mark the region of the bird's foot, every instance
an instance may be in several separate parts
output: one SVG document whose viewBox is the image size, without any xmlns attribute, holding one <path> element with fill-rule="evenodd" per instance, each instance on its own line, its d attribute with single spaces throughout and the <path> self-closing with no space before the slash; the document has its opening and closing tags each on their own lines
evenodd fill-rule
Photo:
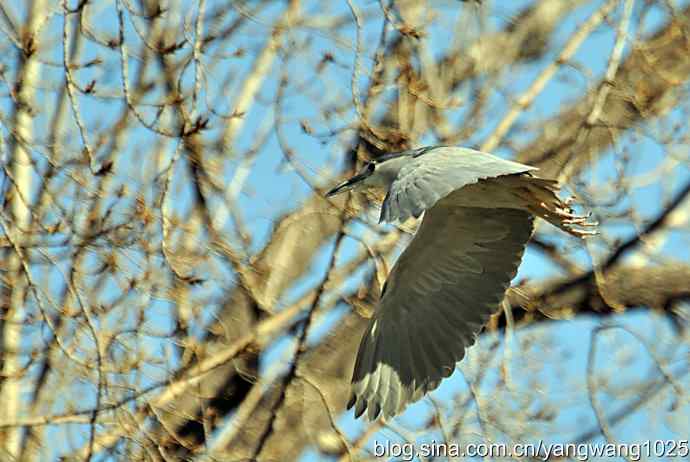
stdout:
<svg viewBox="0 0 690 462">
<path fill-rule="evenodd" d="M 575 200 L 571 197 L 564 201 L 559 200 L 555 203 L 548 204 L 544 202 L 539 203 L 539 210 L 533 211 L 536 215 L 540 216 L 561 229 L 574 236 L 580 238 L 584 238 L 598 234 L 596 228 L 598 223 L 594 221 L 590 221 L 591 213 L 580 215 L 575 214 L 570 206 Z"/>
<path fill-rule="evenodd" d="M 576 201 L 574 197 L 569 197 L 565 199 L 561 199 L 558 194 L 560 190 L 558 182 L 533 176 L 521 176 L 522 186 L 514 191 L 522 201 L 526 209 L 531 213 L 542 218 L 571 235 L 580 238 L 592 236 L 597 234 L 596 228 L 597 222 L 589 221 L 591 214 L 577 215 L 571 207 Z"/>
</svg>

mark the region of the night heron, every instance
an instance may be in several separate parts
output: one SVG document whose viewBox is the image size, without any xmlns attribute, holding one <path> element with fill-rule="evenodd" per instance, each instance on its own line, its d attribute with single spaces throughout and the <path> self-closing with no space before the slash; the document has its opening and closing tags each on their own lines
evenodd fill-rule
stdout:
<svg viewBox="0 0 690 462">
<path fill-rule="evenodd" d="M 593 234 L 586 216 L 575 215 L 570 207 L 571 200 L 562 201 L 557 195 L 557 181 L 534 176 L 535 168 L 471 149 L 455 147 L 425 147 L 386 155 L 367 163 L 359 173 L 328 192 L 327 197 L 356 188 L 383 188 L 387 190 L 380 214 L 380 222 L 401 222 L 426 212 L 414 237 L 395 263 L 383 287 L 379 302 L 360 343 L 352 378 L 352 388 L 348 409 L 354 406 L 356 418 L 368 410 L 368 418 L 374 420 L 382 411 L 385 418 L 392 417 L 439 385 L 441 379 L 450 376 L 492 314 L 497 310 L 512 279 L 516 273 L 526 245 L 533 231 L 533 215 L 539 216 L 572 235 L 582 237 Z"/>
</svg>

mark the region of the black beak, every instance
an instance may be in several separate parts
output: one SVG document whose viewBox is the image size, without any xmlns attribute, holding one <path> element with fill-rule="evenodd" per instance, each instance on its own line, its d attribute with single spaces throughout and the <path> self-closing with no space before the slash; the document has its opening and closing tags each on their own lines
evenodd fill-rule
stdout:
<svg viewBox="0 0 690 462">
<path fill-rule="evenodd" d="M 335 187 L 326 193 L 326 197 L 331 197 L 337 194 L 348 191 L 352 189 L 361 181 L 366 178 L 366 175 L 358 174 L 349 179 Z"/>
</svg>

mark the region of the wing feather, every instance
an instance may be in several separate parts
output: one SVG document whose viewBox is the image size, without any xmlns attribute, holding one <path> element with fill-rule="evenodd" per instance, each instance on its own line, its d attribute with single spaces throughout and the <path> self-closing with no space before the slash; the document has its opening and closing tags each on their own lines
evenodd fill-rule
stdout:
<svg viewBox="0 0 690 462">
<path fill-rule="evenodd" d="M 536 168 L 507 160 L 482 152 L 466 148 L 452 147 L 436 147 L 420 150 L 421 154 L 411 157 L 399 171 L 397 176 L 391 185 L 382 206 L 380 218 L 380 222 L 404 221 L 411 216 L 418 217 L 425 211 L 434 206 L 437 202 L 456 190 L 484 179 L 536 170 Z"/>
<path fill-rule="evenodd" d="M 415 237 L 396 262 L 386 283 L 386 289 L 361 343 L 353 374 L 353 397 L 348 407 L 355 406 L 357 416 L 367 411 L 369 419 L 375 419 L 382 410 L 387 418 L 396 414 L 434 388 L 455 369 L 455 363 L 464 357 L 466 348 L 473 344 L 479 331 L 497 309 L 506 289 L 516 272 L 532 230 L 532 215 L 519 209 L 447 208 L 440 204 L 428 211 Z"/>
</svg>

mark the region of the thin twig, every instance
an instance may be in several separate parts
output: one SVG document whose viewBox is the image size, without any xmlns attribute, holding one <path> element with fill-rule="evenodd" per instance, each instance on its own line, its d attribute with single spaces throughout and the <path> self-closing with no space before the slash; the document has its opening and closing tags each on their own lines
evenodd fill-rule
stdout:
<svg viewBox="0 0 690 462">
<path fill-rule="evenodd" d="M 523 94 L 516 98 L 509 110 L 498 124 L 492 133 L 481 145 L 481 150 L 489 152 L 497 148 L 516 120 L 534 101 L 561 67 L 565 63 L 573 56 L 583 42 L 618 4 L 618 0 L 609 0 L 603 5 L 582 24 L 576 30 L 569 39 L 555 60 L 548 65 Z"/>
<path fill-rule="evenodd" d="M 307 349 L 306 342 L 311 324 L 318 305 L 324 292 L 332 270 L 335 266 L 336 258 L 343 238 L 345 234 L 341 229 L 337 234 L 335 239 L 334 248 L 330 258 L 326 275 L 317 289 L 313 302 L 309 308 L 307 317 L 303 324 L 303 326 L 297 342 L 297 349 L 292 363 L 282 382 L 278 399 L 271 407 L 269 420 L 261 433 L 257 439 L 257 444 L 250 459 L 255 460 L 259 458 L 270 436 L 274 430 L 277 414 L 285 400 L 287 388 L 291 382 L 297 375 L 297 369 L 302 356 Z"/>
<path fill-rule="evenodd" d="M 67 0 L 62 0 L 63 16 L 63 52 L 62 56 L 63 60 L 63 67 L 66 81 L 65 86 L 68 95 L 73 116 L 77 125 L 87 158 L 90 172 L 95 173 L 94 155 L 93 150 L 89 142 L 87 131 L 82 120 L 78 105 L 77 99 L 74 93 L 73 87 L 77 87 L 72 76 L 69 49 L 70 38 L 69 33 L 69 23 L 72 15 L 68 12 Z M 76 41 L 79 34 L 75 34 L 73 40 Z M 75 14 L 81 15 L 81 9 Z"/>
<path fill-rule="evenodd" d="M 604 329 L 595 329 L 592 333 L 590 339 L 590 346 L 587 359 L 587 365 L 586 378 L 588 394 L 591 406 L 595 414 L 601 433 L 606 439 L 608 443 L 618 444 L 611 431 L 603 409 L 596 396 L 594 372 L 594 365 L 596 354 L 597 337 Z M 620 454 L 629 462 L 632 462 L 627 453 Z"/>
</svg>

